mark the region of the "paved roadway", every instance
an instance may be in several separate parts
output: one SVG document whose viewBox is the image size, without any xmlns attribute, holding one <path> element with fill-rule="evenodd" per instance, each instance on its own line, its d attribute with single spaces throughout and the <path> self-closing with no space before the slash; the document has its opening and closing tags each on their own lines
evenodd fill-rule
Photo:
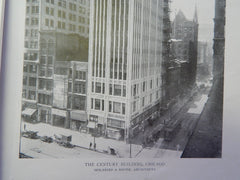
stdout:
<svg viewBox="0 0 240 180">
<path fill-rule="evenodd" d="M 44 159 L 45 158 L 47 159 L 52 158 L 56 159 L 67 158 L 71 159 L 72 158 L 111 158 L 115 157 L 116 158 L 117 157 L 106 153 L 102 153 L 87 149 L 78 147 L 70 148 L 68 148 L 61 146 L 54 142 L 53 143 L 49 143 L 43 142 L 39 139 L 34 139 L 24 138 L 24 136 L 21 140 L 21 147 L 20 152 L 34 158 Z"/>
</svg>

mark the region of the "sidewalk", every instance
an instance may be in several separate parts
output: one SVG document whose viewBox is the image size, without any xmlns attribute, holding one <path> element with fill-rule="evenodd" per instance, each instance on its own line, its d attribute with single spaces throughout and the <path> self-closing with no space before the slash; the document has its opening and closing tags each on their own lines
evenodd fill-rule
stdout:
<svg viewBox="0 0 240 180">
<path fill-rule="evenodd" d="M 25 123 L 26 125 L 26 130 L 37 131 L 39 136 L 46 136 L 53 137 L 54 139 L 54 134 L 72 135 L 72 144 L 88 150 L 90 142 L 94 143 L 93 142 L 94 138 L 89 134 L 84 133 L 80 133 L 80 132 L 53 126 L 46 124 L 43 123 L 35 124 L 24 122 L 22 126 L 22 130 Z M 144 148 L 140 145 L 131 144 L 131 157 L 134 158 L 180 158 L 181 154 L 181 152 L 169 150 L 161 149 L 158 148 L 160 147 Z M 115 149 L 117 153 L 116 157 L 125 158 L 129 158 L 130 156 L 130 144 L 126 144 L 126 142 L 103 138 L 101 137 L 97 137 L 95 138 L 96 146 L 96 150 L 97 152 L 106 154 L 109 149 L 109 147 Z M 92 150 L 93 152 L 93 146 L 92 148 L 91 152 Z"/>
<path fill-rule="evenodd" d="M 71 144 L 76 145 L 80 147 L 85 149 L 89 149 L 90 141 L 93 145 L 94 139 L 94 138 L 91 134 L 82 133 L 68 129 L 57 127 L 47 124 L 41 123 L 37 124 L 33 124 L 25 122 L 24 122 L 22 126 L 22 130 L 24 126 L 25 123 L 26 125 L 26 130 L 37 131 L 39 136 L 48 136 L 54 138 L 54 134 L 71 135 L 72 135 L 72 140 Z M 122 141 L 112 140 L 114 139 L 108 139 L 101 137 L 97 137 L 95 138 L 96 146 L 96 151 L 104 153 L 107 153 L 109 150 L 109 148 L 113 148 L 116 152 L 118 157 L 123 157 L 127 158 L 130 157 L 130 145 Z M 132 144 L 131 147 L 132 157 L 136 157 L 134 156 L 142 149 L 142 145 L 136 145 Z M 92 145 L 92 149 L 93 151 L 93 147 Z"/>
</svg>

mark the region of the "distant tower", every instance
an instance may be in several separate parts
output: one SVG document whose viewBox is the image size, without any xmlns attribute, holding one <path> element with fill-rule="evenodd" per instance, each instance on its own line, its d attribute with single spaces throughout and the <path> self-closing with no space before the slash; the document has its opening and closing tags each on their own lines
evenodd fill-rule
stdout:
<svg viewBox="0 0 240 180">
<path fill-rule="evenodd" d="M 177 48 L 176 51 L 175 58 L 187 61 L 188 65 L 187 71 L 185 72 L 187 77 L 189 77 L 185 80 L 187 81 L 187 85 L 190 89 L 194 86 L 196 79 L 197 62 L 198 36 L 198 22 L 197 7 L 194 14 L 193 19 L 189 20 L 188 20 L 180 9 L 173 22 L 173 26 L 172 39 L 176 40 L 178 41 L 172 43 L 172 46 L 174 46 Z"/>
</svg>

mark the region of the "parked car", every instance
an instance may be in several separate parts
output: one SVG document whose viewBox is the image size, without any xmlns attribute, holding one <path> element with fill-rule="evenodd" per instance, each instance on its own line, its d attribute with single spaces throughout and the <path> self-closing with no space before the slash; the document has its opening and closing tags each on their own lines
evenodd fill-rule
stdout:
<svg viewBox="0 0 240 180">
<path fill-rule="evenodd" d="M 44 142 L 51 143 L 53 142 L 53 138 L 51 137 L 46 136 L 42 136 L 41 138 L 40 136 L 40 140 Z"/>
<path fill-rule="evenodd" d="M 28 138 L 33 139 L 37 139 L 40 137 L 36 134 L 39 132 L 35 131 L 24 131 L 23 133 L 22 131 L 22 136 Z"/>
<path fill-rule="evenodd" d="M 61 135 L 63 134 L 58 135 L 54 134 L 55 140 L 56 143 L 57 141 L 57 145 L 58 144 L 65 147 L 70 148 L 76 147 L 70 143 L 72 139 L 72 135 Z"/>
</svg>

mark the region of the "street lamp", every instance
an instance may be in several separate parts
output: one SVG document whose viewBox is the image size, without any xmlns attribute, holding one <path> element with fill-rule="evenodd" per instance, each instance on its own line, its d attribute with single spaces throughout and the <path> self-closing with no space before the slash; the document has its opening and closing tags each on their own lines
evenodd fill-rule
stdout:
<svg viewBox="0 0 240 180">
<path fill-rule="evenodd" d="M 130 151 L 130 158 L 132 158 L 132 140 L 131 142 L 132 134 L 132 130 L 133 129 L 129 128 L 129 137 Z"/>
</svg>

